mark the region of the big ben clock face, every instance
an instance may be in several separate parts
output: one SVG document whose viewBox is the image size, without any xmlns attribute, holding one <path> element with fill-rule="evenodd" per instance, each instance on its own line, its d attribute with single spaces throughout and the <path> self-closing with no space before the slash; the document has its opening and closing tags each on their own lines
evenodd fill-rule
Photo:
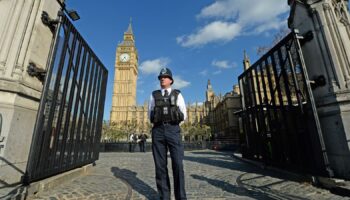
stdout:
<svg viewBox="0 0 350 200">
<path fill-rule="evenodd" d="M 125 62 L 129 61 L 130 57 L 130 55 L 126 53 L 122 53 L 124 54 L 121 54 L 119 59 L 120 59 L 121 62 Z"/>
</svg>

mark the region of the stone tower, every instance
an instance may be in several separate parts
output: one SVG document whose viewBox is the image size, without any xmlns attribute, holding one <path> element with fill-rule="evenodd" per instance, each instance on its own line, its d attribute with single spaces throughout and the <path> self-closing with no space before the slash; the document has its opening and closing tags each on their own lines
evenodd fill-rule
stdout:
<svg viewBox="0 0 350 200">
<path fill-rule="evenodd" d="M 128 27 L 128 28 L 124 35 L 123 41 L 118 45 L 116 52 L 115 68 L 114 79 L 114 86 L 112 100 L 112 106 L 110 116 L 110 121 L 112 122 L 131 121 L 132 115 L 128 115 L 128 112 L 134 110 L 136 106 L 136 91 L 138 72 L 138 55 L 137 50 L 135 44 L 135 40 L 134 35 L 132 29 L 131 20 Z"/>
<path fill-rule="evenodd" d="M 214 95 L 214 90 L 213 92 L 212 86 L 210 80 L 208 80 L 206 94 L 206 101 L 210 101 L 213 95 Z"/>
<path fill-rule="evenodd" d="M 250 61 L 248 56 L 245 50 L 244 51 L 244 57 L 243 61 L 244 71 L 246 71 L 250 66 Z"/>
</svg>

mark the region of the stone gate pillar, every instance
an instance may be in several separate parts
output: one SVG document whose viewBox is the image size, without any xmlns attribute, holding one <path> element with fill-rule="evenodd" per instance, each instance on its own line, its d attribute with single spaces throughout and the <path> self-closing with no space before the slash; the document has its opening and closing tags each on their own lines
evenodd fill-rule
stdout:
<svg viewBox="0 0 350 200">
<path fill-rule="evenodd" d="M 332 169 L 337 177 L 350 179 L 350 75 L 350 26 L 347 0 L 288 0 L 291 10 L 288 23 L 290 28 L 299 30 L 300 34 L 307 36 L 310 40 L 303 45 L 302 49 L 307 69 L 310 79 L 315 79 L 320 76 L 325 77 L 325 86 L 321 80 L 313 91 L 314 96 L 316 103 L 329 160 Z"/>
<path fill-rule="evenodd" d="M 26 167 L 30 147 L 43 83 L 38 78 L 30 76 L 27 72 L 28 63 L 34 63 L 38 68 L 45 69 L 53 34 L 48 27 L 43 24 L 41 20 L 42 11 L 47 11 L 52 18 L 56 18 L 59 6 L 56 0 L 0 0 L 0 114 L 2 118 L 0 125 L 0 187 L 3 187 L 20 182 Z"/>
</svg>

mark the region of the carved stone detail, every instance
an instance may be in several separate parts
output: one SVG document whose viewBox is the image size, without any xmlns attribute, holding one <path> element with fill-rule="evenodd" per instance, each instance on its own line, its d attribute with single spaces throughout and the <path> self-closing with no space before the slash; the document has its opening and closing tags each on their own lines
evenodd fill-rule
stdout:
<svg viewBox="0 0 350 200">
<path fill-rule="evenodd" d="M 26 1 L 14 1 L 10 7 L 11 11 L 5 20 L 6 20 L 5 26 L 5 30 L 7 30 L 2 36 L 1 40 L 0 53 L 0 61 L 2 65 L 6 68 L 8 68 L 7 64 L 9 60 L 9 55 L 12 48 L 13 50 L 13 45 L 15 38 L 15 33 L 17 32 L 18 24 L 20 18 L 25 2 Z"/>
<path fill-rule="evenodd" d="M 346 5 L 343 0 L 333 0 L 332 3 L 334 10 L 334 12 L 338 20 L 346 26 L 350 25 L 347 13 L 347 9 Z"/>
<path fill-rule="evenodd" d="M 337 76 L 339 79 L 339 83 L 340 91 L 350 87 L 350 74 L 348 65 L 349 63 L 348 54 L 346 46 L 344 46 L 344 42 L 349 39 L 349 30 L 348 32 L 348 37 L 346 40 L 342 27 L 344 25 L 346 29 L 349 29 L 348 22 L 342 24 L 338 22 L 344 22 L 344 20 L 340 14 L 339 8 L 335 8 L 338 6 L 344 5 L 342 0 L 332 0 L 331 4 L 327 3 L 322 4 L 324 11 L 324 22 L 320 22 L 326 25 L 325 28 L 330 35 L 327 38 L 328 42 L 328 46 L 331 50 L 332 54 L 333 55 L 329 57 L 332 59 L 333 67 L 337 72 Z M 348 13 L 344 13 L 345 15 Z"/>
<path fill-rule="evenodd" d="M 3 18 L 0 20 L 4 21 L 1 24 L 0 37 L 0 70 L 1 74 L 0 75 L 5 75 L 6 70 L 7 54 L 8 54 L 10 45 L 9 46 L 9 42 L 12 39 L 8 37 L 11 35 L 11 25 L 15 17 L 14 14 L 18 4 L 18 0 L 14 0 L 9 4 L 2 5 L 2 11 L 4 15 L 0 16 Z"/>
<path fill-rule="evenodd" d="M 28 5 L 28 11 L 25 12 L 26 14 L 24 22 L 24 26 L 22 34 L 21 33 L 19 43 L 21 47 L 21 49 L 20 47 L 16 53 L 15 64 L 11 75 L 17 79 L 23 78 L 22 77 L 24 69 L 24 62 L 25 56 L 27 53 L 27 49 L 29 45 L 30 40 L 27 38 L 31 38 L 32 36 L 34 23 L 36 14 L 38 9 L 38 5 L 40 4 L 40 0 L 38 1 L 34 1 L 30 2 L 30 5 Z"/>
<path fill-rule="evenodd" d="M 321 57 L 326 66 L 330 66 L 323 69 L 326 71 L 325 77 L 326 76 L 329 83 L 329 90 L 332 90 L 340 87 L 339 76 L 338 78 L 336 70 L 331 61 L 326 58 L 330 57 L 329 51 L 321 51 L 323 52 Z M 310 8 L 310 10 L 312 9 L 312 14 L 313 12 L 312 18 L 315 30 L 319 35 L 317 38 L 321 38 L 325 37 L 324 26 L 322 26 L 321 13 L 325 13 L 325 17 L 328 18 L 327 12 L 325 11 L 331 11 L 331 9 L 326 9 L 331 7 L 328 6 L 330 5 L 323 5 L 322 3 L 323 10 L 322 12 L 322 9 Z M 322 40 L 318 39 L 319 47 L 319 48 L 323 49 L 327 49 L 327 44 Z"/>
<path fill-rule="evenodd" d="M 330 7 L 329 3 L 324 3 L 322 4 L 324 11 L 331 10 L 331 5 Z"/>
</svg>

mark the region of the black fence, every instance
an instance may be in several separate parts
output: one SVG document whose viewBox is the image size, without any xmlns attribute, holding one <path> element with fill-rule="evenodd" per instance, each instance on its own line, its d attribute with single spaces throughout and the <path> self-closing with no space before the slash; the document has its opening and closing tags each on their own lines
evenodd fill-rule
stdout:
<svg viewBox="0 0 350 200">
<path fill-rule="evenodd" d="M 199 141 L 197 142 L 183 142 L 184 149 L 185 151 L 200 150 L 206 149 L 221 150 L 230 150 L 232 151 L 238 148 L 233 144 L 221 144 L 217 142 Z M 122 142 L 102 142 L 100 145 L 100 152 L 140 152 L 140 148 L 138 143 Z M 145 151 L 148 152 L 152 152 L 152 143 L 150 142 L 146 142 L 145 145 Z"/>
<path fill-rule="evenodd" d="M 239 77 L 239 82 L 241 93 L 242 111 L 238 113 L 240 117 L 240 126 L 243 155 L 248 158 L 260 160 L 266 163 L 309 173 L 327 175 L 332 175 L 329 165 L 323 140 L 319 121 L 308 76 L 306 70 L 300 44 L 308 41 L 296 33 L 292 32 L 242 74 Z"/>
<path fill-rule="evenodd" d="M 122 142 L 105 142 L 100 144 L 100 152 L 140 152 L 140 147 L 138 143 Z M 186 151 L 188 151 L 206 149 L 210 148 L 210 144 L 212 144 L 205 141 L 201 141 L 197 142 L 190 142 L 192 143 L 184 142 L 183 144 L 185 152 Z M 152 143 L 150 142 L 146 142 L 145 145 L 145 151 L 148 152 L 152 152 Z"/>
<path fill-rule="evenodd" d="M 105 97 L 107 77 L 107 70 L 66 16 L 61 13 L 59 22 L 54 28 L 54 38 L 48 70 L 46 77 L 38 114 L 26 174 L 23 181 L 29 183 L 33 181 L 47 177 L 91 163 L 98 159 L 99 145 L 100 142 Z"/>
</svg>

